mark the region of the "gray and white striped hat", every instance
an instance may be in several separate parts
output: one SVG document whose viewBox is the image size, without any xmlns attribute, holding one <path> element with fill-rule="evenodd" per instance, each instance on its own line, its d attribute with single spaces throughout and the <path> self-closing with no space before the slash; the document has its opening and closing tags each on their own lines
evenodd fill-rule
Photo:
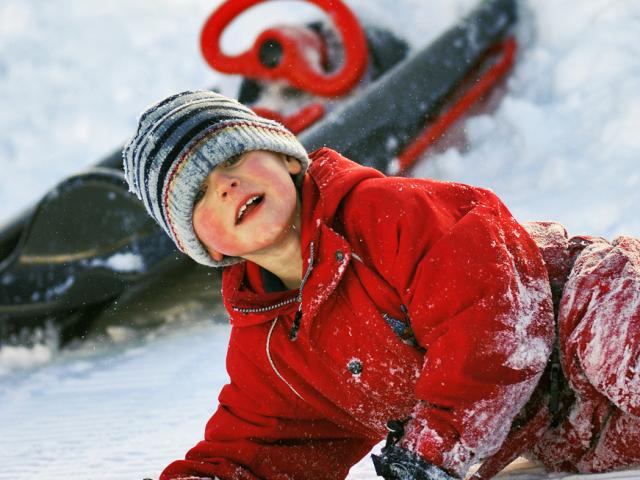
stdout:
<svg viewBox="0 0 640 480">
<path fill-rule="evenodd" d="M 203 182 L 215 166 L 228 159 L 248 151 L 265 150 L 288 155 L 300 161 L 302 170 L 295 180 L 300 183 L 309 163 L 306 151 L 293 134 L 279 123 L 261 117 L 239 102 L 210 91 L 186 91 L 167 98 L 152 106 L 141 115 L 136 133 L 126 144 L 123 151 L 124 171 L 130 190 L 141 199 L 149 213 L 171 238 L 179 249 L 201 264 L 212 266 L 226 266 L 241 261 L 236 257 L 226 257 L 220 262 L 214 261 L 196 236 L 192 222 L 194 199 Z"/>
</svg>

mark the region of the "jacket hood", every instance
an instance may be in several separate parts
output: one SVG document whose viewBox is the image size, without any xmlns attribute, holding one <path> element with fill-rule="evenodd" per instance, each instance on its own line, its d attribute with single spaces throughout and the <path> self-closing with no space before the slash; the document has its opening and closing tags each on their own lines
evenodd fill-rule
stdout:
<svg viewBox="0 0 640 480">
<path fill-rule="evenodd" d="M 301 305 L 312 304 L 314 312 L 321 302 L 334 290 L 345 268 L 337 266 L 332 254 L 338 249 L 345 254 L 345 263 L 350 259 L 350 248 L 343 237 L 332 230 L 333 222 L 343 200 L 351 190 L 366 179 L 384 177 L 382 173 L 372 168 L 360 165 L 345 158 L 333 150 L 325 147 L 310 154 L 311 163 L 305 176 L 302 189 L 301 234 L 304 279 L 301 289 L 267 293 L 263 288 L 259 266 L 249 261 L 227 267 L 223 271 L 222 297 L 230 316 L 232 325 L 240 327 L 253 325 L 269 321 L 280 315 L 293 314 Z M 305 284 L 312 288 L 314 298 L 312 302 L 304 298 Z M 317 291 L 320 285 L 323 291 Z"/>
<path fill-rule="evenodd" d="M 365 179 L 384 177 L 382 173 L 375 169 L 366 167 L 347 159 L 333 150 L 325 147 L 316 151 L 310 156 L 312 160 L 305 183 L 312 183 L 318 191 L 315 198 L 307 199 L 307 204 L 312 203 L 316 205 L 315 213 L 317 218 L 328 224 L 332 223 L 341 202 L 354 187 Z M 303 209 L 305 197 L 303 191 Z"/>
</svg>

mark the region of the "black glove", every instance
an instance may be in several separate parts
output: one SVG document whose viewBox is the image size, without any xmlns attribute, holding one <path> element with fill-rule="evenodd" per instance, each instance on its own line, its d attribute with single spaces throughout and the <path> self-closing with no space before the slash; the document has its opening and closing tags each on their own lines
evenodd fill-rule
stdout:
<svg viewBox="0 0 640 480">
<path fill-rule="evenodd" d="M 388 445 L 383 448 L 380 456 L 372 455 L 372 459 L 374 464 L 377 475 L 382 477 L 386 480 L 455 480 L 457 479 L 443 470 L 427 462 L 420 456 L 410 451 L 395 445 Z"/>
</svg>

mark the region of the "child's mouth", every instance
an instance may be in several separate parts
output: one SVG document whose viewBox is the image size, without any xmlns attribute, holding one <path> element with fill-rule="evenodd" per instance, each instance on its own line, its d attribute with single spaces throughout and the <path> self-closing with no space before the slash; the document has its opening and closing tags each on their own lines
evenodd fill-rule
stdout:
<svg viewBox="0 0 640 480">
<path fill-rule="evenodd" d="M 238 210 L 236 217 L 236 225 L 240 224 L 243 219 L 259 205 L 260 205 L 264 198 L 264 195 L 254 195 L 247 200 Z"/>
</svg>

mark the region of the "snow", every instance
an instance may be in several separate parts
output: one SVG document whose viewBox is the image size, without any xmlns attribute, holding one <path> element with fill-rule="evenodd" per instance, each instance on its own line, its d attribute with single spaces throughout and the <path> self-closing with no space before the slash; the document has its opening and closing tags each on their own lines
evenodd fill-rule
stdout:
<svg viewBox="0 0 640 480">
<path fill-rule="evenodd" d="M 580 331 L 587 330 L 585 337 L 589 339 L 578 354 L 584 373 L 592 384 L 607 395 L 613 402 L 629 411 L 640 411 L 639 399 L 630 398 L 629 392 L 640 392 L 640 377 L 635 370 L 638 360 L 637 348 L 624 342 L 611 342 L 610 338 L 635 338 L 640 309 L 640 282 L 638 278 L 638 268 L 640 264 L 640 258 L 637 246 L 623 240 L 613 249 L 609 250 L 598 244 L 593 244 L 585 248 L 583 256 L 578 260 L 570 278 L 567 283 L 567 290 L 577 292 L 571 297 L 571 302 L 561 307 L 562 314 L 570 315 L 571 309 L 581 305 L 585 308 L 582 320 L 573 333 L 572 337 L 578 336 Z M 587 276 L 595 275 L 611 279 L 606 282 L 600 282 L 593 287 L 594 295 L 587 297 L 580 293 L 580 271 Z M 599 316 L 597 311 L 606 313 Z"/>
<path fill-rule="evenodd" d="M 566 225 L 570 234 L 620 235 L 640 236 L 640 172 L 638 168 L 640 109 L 640 4 L 637 0 L 585 0 L 578 2 L 530 0 L 520 28 L 521 48 L 517 64 L 494 108 L 465 122 L 466 146 L 454 145 L 431 156 L 415 174 L 471 183 L 493 189 L 520 220 L 555 220 Z M 219 2 L 200 0 L 114 0 L 110 2 L 3 0 L 0 4 L 0 166 L 6 174 L 0 177 L 0 226 L 26 208 L 66 176 L 83 169 L 118 148 L 134 130 L 139 113 L 150 104 L 180 90 L 216 86 L 230 96 L 237 90 L 238 78 L 222 76 L 209 69 L 199 53 L 198 38 L 201 26 Z M 202 436 L 205 421 L 217 405 L 217 393 L 226 380 L 224 360 L 228 327 L 219 319 L 144 333 L 114 329 L 110 339 L 82 343 L 61 351 L 49 341 L 38 342 L 32 347 L 1 347 L 0 352 L 0 479 L 119 479 L 156 477 L 163 466 L 179 457 Z M 417 47 L 428 42 L 472 7 L 476 0 L 352 0 L 347 2 L 364 20 L 388 27 Z M 318 12 L 316 8 L 301 8 L 300 2 L 285 1 L 262 6 L 236 20 L 223 40 L 224 50 L 234 54 L 247 48 L 265 26 L 284 21 L 304 21 Z M 640 478 L 640 471 L 587 476 L 546 474 L 538 467 L 523 463 L 502 477 L 519 480 Z M 371 463 L 366 458 L 352 469 L 349 480 L 374 479 Z M 117 270 L 136 269 L 135 259 L 118 258 L 109 265 Z"/>
<path fill-rule="evenodd" d="M 54 286 L 46 290 L 45 295 L 45 300 L 50 300 L 57 297 L 61 295 L 72 287 L 75 282 L 75 278 L 72 276 L 68 276 L 66 280 L 65 280 L 60 284 Z"/>
<path fill-rule="evenodd" d="M 509 347 L 509 355 L 504 364 L 512 368 L 521 370 L 532 368 L 542 371 L 550 352 L 551 344 L 548 338 L 543 338 L 529 334 L 534 320 L 542 324 L 545 318 L 550 322 L 552 307 L 550 303 L 551 294 L 548 282 L 543 283 L 532 279 L 522 278 L 512 257 L 511 262 L 518 291 L 508 290 L 507 295 L 510 300 L 510 304 L 515 305 L 514 311 L 506 314 L 502 321 L 513 328 L 511 336 L 505 335 L 504 345 Z M 545 303 L 548 317 L 543 313 L 545 309 Z"/>
<path fill-rule="evenodd" d="M 215 406 L 219 386 L 227 381 L 223 359 L 214 352 L 224 352 L 229 328 L 221 317 L 213 326 L 210 321 L 169 332 L 155 332 L 132 341 L 91 343 L 59 354 L 46 366 L 40 364 L 27 371 L 23 370 L 3 376 L 0 391 L 0 422 L 3 431 L 0 439 L 1 479 L 122 479 L 156 477 L 165 463 L 194 444 L 204 427 L 204 423 Z"/>
<path fill-rule="evenodd" d="M 53 356 L 55 349 L 41 343 L 37 343 L 33 347 L 17 346 L 11 346 L 7 345 L 0 349 L 0 377 L 12 371 L 30 368 L 41 365 L 51 360 Z"/>
<path fill-rule="evenodd" d="M 423 164 L 416 173 L 425 176 L 434 175 L 489 187 L 501 197 L 520 220 L 555 220 L 566 225 L 570 234 L 593 234 L 611 237 L 621 234 L 639 236 L 640 218 L 632 213 L 640 201 L 640 173 L 637 168 L 640 137 L 635 132 L 639 121 L 640 83 L 640 47 L 635 40 L 640 32 L 640 3 L 636 1 L 588 1 L 563 7 L 552 1 L 539 0 L 528 4 L 535 17 L 524 20 L 521 37 L 531 42 L 521 48 L 520 59 L 506 86 L 508 90 L 495 112 L 471 119 L 465 127 L 470 146 L 464 151 L 451 149 Z"/>
<path fill-rule="evenodd" d="M 142 271 L 144 268 L 144 261 L 142 257 L 134 253 L 129 252 L 127 253 L 117 253 L 105 259 L 93 259 L 89 264 L 94 267 L 103 267 L 120 272 L 129 272 Z"/>
</svg>

